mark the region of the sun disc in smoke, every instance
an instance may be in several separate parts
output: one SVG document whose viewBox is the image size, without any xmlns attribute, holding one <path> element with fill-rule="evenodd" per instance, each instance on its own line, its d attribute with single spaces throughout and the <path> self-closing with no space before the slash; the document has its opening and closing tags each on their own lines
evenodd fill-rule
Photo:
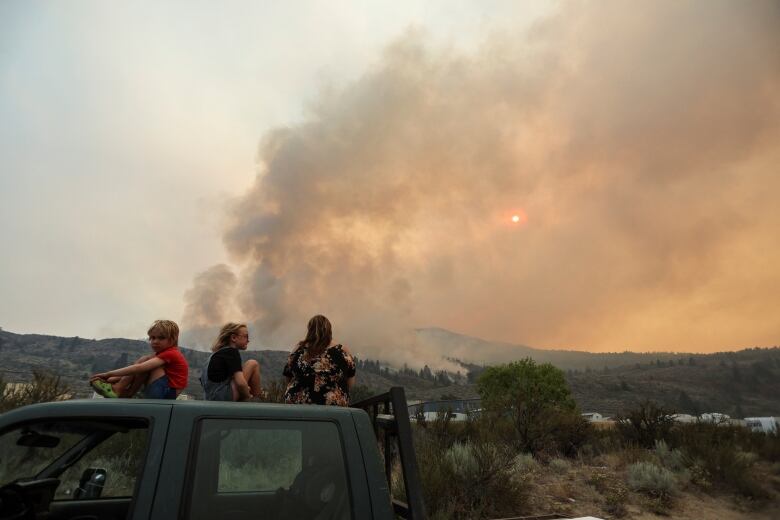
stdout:
<svg viewBox="0 0 780 520">
<path fill-rule="evenodd" d="M 527 223 L 528 218 L 526 213 L 522 210 L 516 210 L 512 212 L 510 220 L 514 225 L 521 225 Z"/>
</svg>

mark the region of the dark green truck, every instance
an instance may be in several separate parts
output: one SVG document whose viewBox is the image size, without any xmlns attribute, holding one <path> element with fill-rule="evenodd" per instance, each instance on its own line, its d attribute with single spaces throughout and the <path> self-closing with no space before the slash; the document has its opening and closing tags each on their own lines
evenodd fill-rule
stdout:
<svg viewBox="0 0 780 520">
<path fill-rule="evenodd" d="M 403 390 L 395 387 L 387 394 L 362 402 L 359 408 L 191 401 L 115 400 L 80 400 L 32 405 L 0 415 L 0 519 L 28 520 L 39 519 L 61 520 L 282 519 L 323 520 L 421 518 L 425 516 L 417 482 L 417 472 Z M 408 502 L 391 501 L 388 480 L 395 456 L 399 456 Z M 385 464 L 378 448 L 378 441 L 385 449 Z"/>
</svg>

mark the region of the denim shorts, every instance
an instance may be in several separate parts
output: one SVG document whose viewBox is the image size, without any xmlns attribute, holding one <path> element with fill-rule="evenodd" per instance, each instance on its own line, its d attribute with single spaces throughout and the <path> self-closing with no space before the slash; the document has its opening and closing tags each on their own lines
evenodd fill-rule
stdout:
<svg viewBox="0 0 780 520">
<path fill-rule="evenodd" d="M 151 399 L 176 399 L 177 397 L 176 389 L 170 387 L 167 375 L 164 375 L 146 386 L 143 393 L 144 398 Z"/>
</svg>

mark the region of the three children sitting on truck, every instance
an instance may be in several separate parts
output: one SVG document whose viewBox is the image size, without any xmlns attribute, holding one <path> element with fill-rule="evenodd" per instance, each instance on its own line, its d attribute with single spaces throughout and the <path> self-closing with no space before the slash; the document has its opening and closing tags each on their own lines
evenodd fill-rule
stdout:
<svg viewBox="0 0 780 520">
<path fill-rule="evenodd" d="M 350 390 L 355 380 L 355 361 L 343 345 L 333 342 L 331 322 L 325 317 L 318 314 L 309 320 L 306 337 L 298 343 L 289 356 L 282 374 L 288 379 L 284 399 L 287 404 L 311 404 L 348 406 Z M 178 348 L 179 327 L 171 320 L 156 320 L 148 330 L 149 342 L 154 353 L 140 358 L 133 365 L 92 375 L 89 383 L 97 393 L 105 397 L 132 397 L 143 387 L 142 397 L 154 399 L 175 399 L 187 385 L 188 363 Z M 228 323 L 222 327 L 212 347 L 212 352 L 200 376 L 206 400 L 225 401 L 246 401 L 261 396 L 260 366 L 256 360 L 242 361 L 240 351 L 247 349 L 249 342 L 248 326 L 242 323 Z"/>
<path fill-rule="evenodd" d="M 99 394 L 106 398 L 132 397 L 144 386 L 143 397 L 153 399 L 176 399 L 179 393 L 187 386 L 188 374 L 188 363 L 178 348 L 179 327 L 175 322 L 168 320 L 156 320 L 148 330 L 149 342 L 154 353 L 140 358 L 132 365 L 92 375 L 90 381 L 92 388 Z"/>
</svg>

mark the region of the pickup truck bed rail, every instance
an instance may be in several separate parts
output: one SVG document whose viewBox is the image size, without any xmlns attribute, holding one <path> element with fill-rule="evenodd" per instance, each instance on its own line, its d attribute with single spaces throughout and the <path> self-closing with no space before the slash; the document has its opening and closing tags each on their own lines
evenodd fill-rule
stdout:
<svg viewBox="0 0 780 520">
<path fill-rule="evenodd" d="M 396 446 L 400 459 L 407 502 L 396 499 L 392 499 L 394 512 L 402 518 L 412 520 L 422 520 L 426 518 L 417 462 L 412 440 L 412 435 L 406 398 L 403 387 L 392 387 L 387 393 L 372 397 L 351 405 L 352 407 L 364 409 L 370 416 L 377 440 L 381 443 L 384 457 L 386 479 L 392 496 L 392 471 L 395 452 L 392 446 Z"/>
</svg>

